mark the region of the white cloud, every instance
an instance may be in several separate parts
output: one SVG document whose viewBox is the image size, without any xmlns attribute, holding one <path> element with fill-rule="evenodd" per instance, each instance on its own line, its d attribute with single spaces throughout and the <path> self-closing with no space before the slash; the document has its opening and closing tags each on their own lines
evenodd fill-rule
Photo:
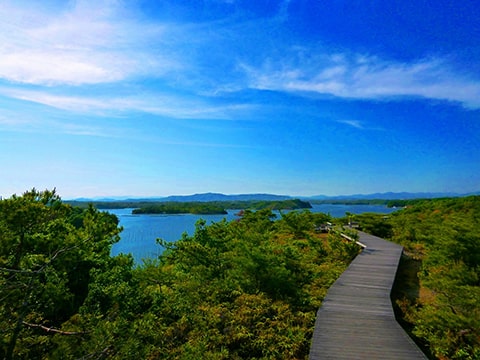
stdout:
<svg viewBox="0 0 480 360">
<path fill-rule="evenodd" d="M 15 53 L 9 54 L 3 54 L 0 60 L 0 77 L 11 81 L 32 84 L 44 84 L 51 85 L 60 83 L 73 85 L 86 84 L 92 84 L 104 82 L 110 82 L 120 80 L 128 76 L 128 72 L 122 70 L 126 64 L 122 64 L 122 60 L 112 58 L 110 62 L 105 56 L 97 56 L 92 62 L 92 58 L 84 55 L 68 53 L 64 51 L 55 53 L 51 51 L 46 52 L 42 51 L 31 51 L 27 52 L 17 51 Z M 110 64 L 110 69 L 105 65 Z"/>
<path fill-rule="evenodd" d="M 145 24 L 128 17 L 117 1 L 77 1 L 71 6 L 63 9 L 59 6 L 55 10 L 14 5 L 6 3 L 0 6 L 0 44 L 0 78 L 21 83 L 48 85 L 67 84 L 71 85 L 92 84 L 117 81 L 147 74 L 160 75 L 182 66 L 162 41 L 167 31 L 166 26 Z M 161 50 L 152 46 L 153 38 L 157 44 L 164 45 Z"/>
<path fill-rule="evenodd" d="M 296 46 L 293 54 L 286 50 L 282 59 L 273 55 L 260 66 L 245 65 L 261 54 L 249 44 L 239 45 L 234 40 L 243 33 L 245 24 L 231 24 L 227 21 L 198 24 L 155 23 L 124 7 L 129 3 L 117 0 L 76 0 L 49 8 L 38 4 L 34 8 L 12 1 L 3 1 L 0 8 L 0 79 L 13 83 L 11 89 L 0 89 L 3 95 L 34 102 L 69 111 L 100 114 L 139 111 L 176 118 L 204 118 L 229 119 L 232 114 L 252 108 L 243 104 L 216 105 L 214 98 L 228 92 L 235 92 L 250 88 L 300 93 L 307 92 L 352 99 L 393 99 L 399 97 L 418 97 L 459 102 L 464 106 L 475 109 L 480 108 L 480 80 L 462 73 L 441 59 L 424 59 L 408 63 L 384 60 L 371 56 L 336 53 L 329 55 L 328 50 Z M 126 84 L 121 92 L 111 87 L 102 93 L 102 88 L 90 86 L 105 83 Z M 279 17 L 287 16 L 290 0 L 283 0 L 279 8 Z M 78 95 L 62 85 L 74 86 Z M 160 95 L 153 93 L 152 88 L 160 89 Z M 83 96 L 94 89 L 96 95 Z M 25 84 L 36 86 L 19 90 Z M 235 68 L 234 63 L 242 61 L 243 65 Z M 142 83 L 141 79 L 150 79 L 148 84 Z M 257 37 L 262 43 L 262 32 Z M 242 71 L 247 75 L 246 83 Z"/>
<path fill-rule="evenodd" d="M 476 109 L 480 108 L 480 79 L 475 79 L 455 70 L 445 61 L 437 59 L 425 59 L 410 63 L 386 61 L 373 57 L 358 56 L 353 57 L 338 55 L 321 55 L 311 58 L 307 61 L 292 61 L 293 65 L 285 65 L 285 58 L 274 65 L 270 59 L 261 69 L 248 66 L 243 66 L 249 78 L 250 87 L 260 89 L 293 92 L 310 92 L 354 99 L 390 99 L 398 97 L 419 97 L 457 102 L 468 108 Z"/>
</svg>

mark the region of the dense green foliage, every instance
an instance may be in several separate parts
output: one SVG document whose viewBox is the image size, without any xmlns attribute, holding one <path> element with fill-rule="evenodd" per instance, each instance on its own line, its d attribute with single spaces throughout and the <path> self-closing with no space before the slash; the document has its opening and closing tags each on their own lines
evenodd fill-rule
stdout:
<svg viewBox="0 0 480 360">
<path fill-rule="evenodd" d="M 308 201 L 312 204 L 325 204 L 358 205 L 387 205 L 392 200 L 378 199 L 313 199 L 315 200 L 310 200 Z"/>
<path fill-rule="evenodd" d="M 231 201 L 209 202 L 177 202 L 155 203 L 144 205 L 132 211 L 135 214 L 179 214 L 183 213 L 202 214 L 225 214 L 227 213 L 226 209 L 237 209 L 260 210 L 264 209 L 277 210 L 289 210 L 309 208 L 312 206 L 309 203 L 296 199 L 291 200 L 275 201 Z"/>
<path fill-rule="evenodd" d="M 214 203 L 202 202 L 169 202 L 165 203 L 160 203 L 144 205 L 142 207 L 134 209 L 132 212 L 134 214 L 183 214 L 187 213 L 196 214 L 227 214 L 227 212 L 223 206 L 219 204 Z"/>
<path fill-rule="evenodd" d="M 204 221 L 198 222 L 195 234 L 171 243 L 159 241 L 168 248 L 159 259 L 135 268 L 131 256 L 109 257 L 110 246 L 119 238 L 117 218 L 92 208 L 80 209 L 64 204 L 54 193 L 30 191 L 22 196 L 0 201 L 0 357 L 7 359 L 230 359 L 307 359 L 316 312 L 328 288 L 343 271 L 359 250 L 354 244 L 346 243 L 335 235 L 319 234 L 314 231 L 316 225 L 330 220 L 327 215 L 304 212 L 289 212 L 274 222 L 275 215 L 269 210 L 252 211 L 246 210 L 240 220 L 206 225 Z"/>
<path fill-rule="evenodd" d="M 110 246 L 119 239 L 118 218 L 93 207 L 76 208 L 62 202 L 55 192 L 33 190 L 0 202 L 0 357 L 6 359 L 105 359 L 307 359 L 316 311 L 328 288 L 359 250 L 354 244 L 344 242 L 333 234 L 318 234 L 314 230 L 317 225 L 331 221 L 328 215 L 305 212 L 288 212 L 277 219 L 269 209 L 254 211 L 246 210 L 238 221 L 207 224 L 203 221 L 198 222 L 195 234 L 170 243 L 159 240 L 167 249 L 158 260 L 136 267 L 129 256 L 110 257 Z M 406 292 L 398 304 L 414 335 L 439 359 L 480 359 L 480 196 L 450 199 L 416 200 L 400 211 L 387 215 L 372 214 L 348 215 L 343 221 L 357 221 L 366 231 L 402 244 L 410 257 L 422 262 L 416 278 L 419 287 L 413 294 Z"/>
<path fill-rule="evenodd" d="M 425 343 L 435 357 L 442 359 L 480 359 L 480 196 L 472 196 L 461 198 L 420 200 L 410 203 L 405 209 L 391 214 L 387 217 L 373 214 L 365 214 L 355 216 L 365 230 L 377 235 L 389 238 L 403 245 L 410 257 L 422 261 L 418 276 L 419 288 L 415 297 L 406 295 L 404 300 L 399 302 L 406 320 L 411 323 L 413 334 Z"/>
<path fill-rule="evenodd" d="M 446 200 L 441 198 L 433 199 L 425 199 L 418 198 L 414 199 L 402 199 L 388 200 L 386 204 L 389 207 L 404 207 L 419 204 L 433 200 Z"/>
<path fill-rule="evenodd" d="M 259 210 L 267 209 L 272 210 L 291 210 L 308 209 L 312 207 L 309 202 L 298 199 L 289 199 L 287 200 L 263 201 L 264 200 L 240 201 L 222 202 L 227 209 L 236 209 Z"/>
<path fill-rule="evenodd" d="M 54 191 L 38 192 L 33 190 L 20 197 L 16 196 L 0 201 L 0 355 L 6 359 L 19 358 L 30 359 L 41 358 L 43 354 L 54 347 L 54 335 L 76 333 L 82 334 L 87 329 L 80 329 L 69 323 L 78 313 L 90 295 L 89 287 L 97 282 L 96 274 L 107 272 L 117 260 L 110 257 L 110 246 L 119 239 L 118 221 L 116 217 L 106 213 L 101 213 L 91 207 L 84 210 L 74 209 L 63 204 Z"/>
<path fill-rule="evenodd" d="M 75 207 L 86 208 L 91 205 L 99 209 L 117 209 L 132 208 L 136 210 L 132 211 L 137 214 L 180 214 L 184 213 L 201 214 L 225 214 L 227 209 L 238 209 L 259 210 L 263 209 L 280 210 L 294 210 L 311 208 L 311 203 L 297 199 L 289 199 L 287 200 L 276 200 L 272 201 L 264 200 L 234 201 L 213 201 L 203 202 L 199 201 L 189 202 L 180 202 L 172 201 L 168 202 L 154 201 L 108 201 L 94 202 L 68 201 L 67 203 Z"/>
</svg>

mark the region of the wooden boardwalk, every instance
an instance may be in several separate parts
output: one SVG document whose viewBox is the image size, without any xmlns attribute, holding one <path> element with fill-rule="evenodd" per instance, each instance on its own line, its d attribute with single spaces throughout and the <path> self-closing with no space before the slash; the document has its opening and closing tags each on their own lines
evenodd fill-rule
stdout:
<svg viewBox="0 0 480 360">
<path fill-rule="evenodd" d="M 331 359 L 400 359 L 411 360 L 427 358 L 397 322 L 395 318 L 390 298 L 390 294 L 403 248 L 399 245 L 365 233 L 359 232 L 359 241 L 367 247 L 354 259 L 348 268 L 337 280 L 329 290 L 317 314 L 314 333 L 310 350 L 310 360 Z"/>
</svg>

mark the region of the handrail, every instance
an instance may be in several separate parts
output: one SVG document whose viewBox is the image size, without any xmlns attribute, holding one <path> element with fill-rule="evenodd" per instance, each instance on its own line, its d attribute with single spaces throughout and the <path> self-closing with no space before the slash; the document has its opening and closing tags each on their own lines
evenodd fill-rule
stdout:
<svg viewBox="0 0 480 360">
<path fill-rule="evenodd" d="M 349 236 L 343 233 L 340 233 L 340 237 L 341 236 L 346 239 L 350 241 L 355 243 L 360 246 L 364 249 L 368 247 L 367 246 L 361 242 L 352 238 Z"/>
</svg>

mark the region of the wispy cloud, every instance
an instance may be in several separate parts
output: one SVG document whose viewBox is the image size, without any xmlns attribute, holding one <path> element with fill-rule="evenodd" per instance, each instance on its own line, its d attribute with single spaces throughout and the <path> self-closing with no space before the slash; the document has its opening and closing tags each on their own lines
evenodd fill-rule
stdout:
<svg viewBox="0 0 480 360">
<path fill-rule="evenodd" d="M 131 77 L 156 74 L 160 75 L 182 66 L 162 41 L 168 35 L 166 26 L 146 24 L 128 18 L 117 1 L 77 1 L 64 8 L 57 4 L 58 8 L 54 11 L 44 8 L 17 7 L 7 2 L 0 7 L 0 16 L 3 20 L 0 25 L 0 78 L 15 82 L 32 84 L 49 85 L 67 84 L 71 85 L 94 84 L 123 80 Z M 152 49 L 152 38 L 158 46 Z"/>
<path fill-rule="evenodd" d="M 423 59 L 411 62 L 388 61 L 375 57 L 343 53 L 331 54 L 330 49 L 311 47 L 294 47 L 280 55 L 277 48 L 269 43 L 269 32 L 261 29 L 250 33 L 248 41 L 243 39 L 244 27 L 258 29 L 259 22 L 237 23 L 219 22 L 192 24 L 147 20 L 126 7 L 128 2 L 109 0 L 90 1 L 78 0 L 55 6 L 55 11 L 39 5 L 32 9 L 26 6 L 17 6 L 15 1 L 5 1 L 0 8 L 0 60 L 0 79 L 4 80 L 0 95 L 45 105 L 67 111 L 111 116 L 133 111 L 180 119 L 206 118 L 229 119 L 252 110 L 256 106 L 231 100 L 227 103 L 218 100 L 226 93 L 240 92 L 248 88 L 296 93 L 312 93 L 350 99 L 386 100 L 409 97 L 420 97 L 461 103 L 465 108 L 480 109 L 480 78 L 462 72 L 440 58 Z M 289 0 L 280 3 L 270 27 L 288 18 Z M 111 84 L 109 91 L 95 87 L 95 96 L 90 92 L 94 85 Z M 111 91 L 113 84 L 125 84 L 124 91 Z M 267 58 L 262 63 L 258 58 Z"/>
<path fill-rule="evenodd" d="M 249 86 L 258 89 L 273 90 L 291 92 L 305 92 L 329 95 L 342 98 L 359 99 L 388 99 L 410 97 L 419 97 L 457 102 L 468 108 L 476 109 L 480 108 L 480 79 L 465 74 L 458 70 L 451 67 L 446 60 L 438 59 L 423 59 L 415 62 L 405 63 L 383 60 L 376 57 L 358 56 L 351 56 L 343 54 L 329 55 L 320 54 L 306 59 L 298 55 L 293 59 L 268 60 L 260 68 L 244 65 L 243 66 L 249 78 Z"/>
<path fill-rule="evenodd" d="M 101 116 L 118 116 L 128 112 L 143 112 L 159 116 L 181 119 L 231 119 L 252 110 L 255 106 L 236 102 L 218 102 L 211 89 L 224 82 L 218 78 L 215 62 L 204 58 L 198 54 L 212 54 L 209 48 L 217 37 L 207 25 L 149 21 L 128 7 L 128 2 L 105 0 L 96 1 L 76 0 L 52 9 L 38 4 L 33 8 L 6 1 L 0 8 L 0 17 L 4 20 L 0 24 L 0 80 L 3 80 L 0 95 L 15 99 L 41 104 L 66 111 Z M 108 89 L 97 86 L 106 85 Z"/>
<path fill-rule="evenodd" d="M 339 120 L 336 122 L 348 125 L 357 129 L 364 129 L 364 125 L 360 121 L 356 120 Z"/>
<path fill-rule="evenodd" d="M 128 133 L 122 134 L 117 130 L 89 124 L 76 123 L 69 121 L 60 121 L 40 119 L 33 116 L 20 118 L 18 116 L 13 119 L 2 116 L 0 116 L 0 129 L 3 131 L 9 131 L 25 133 L 46 134 L 64 134 L 82 136 L 111 138 L 114 137 L 125 137 Z"/>
<path fill-rule="evenodd" d="M 255 105 L 238 103 L 226 104 L 213 104 L 198 98 L 184 98 L 177 96 L 150 93 L 139 96 L 130 95 L 126 96 L 103 96 L 99 97 L 85 96 L 75 96 L 59 95 L 40 90 L 14 89 L 5 87 L 0 89 L 0 94 L 12 98 L 44 105 L 54 108 L 71 112 L 100 116 L 120 116 L 130 112 L 141 112 L 159 116 L 180 119 L 205 119 L 226 120 L 233 119 L 240 114 L 245 114 L 255 110 Z"/>
<path fill-rule="evenodd" d="M 376 125 L 371 124 L 370 122 L 357 120 L 349 119 L 340 119 L 335 121 L 338 123 L 343 124 L 351 127 L 358 130 L 367 131 L 385 131 L 385 128 L 380 127 Z"/>
</svg>

